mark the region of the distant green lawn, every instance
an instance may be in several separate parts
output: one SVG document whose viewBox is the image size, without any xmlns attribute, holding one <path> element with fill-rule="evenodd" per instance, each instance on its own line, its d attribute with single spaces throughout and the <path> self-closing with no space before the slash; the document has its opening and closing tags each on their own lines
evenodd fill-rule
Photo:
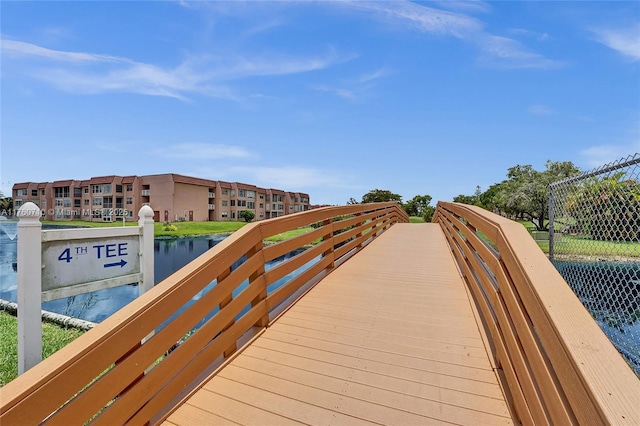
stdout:
<svg viewBox="0 0 640 426">
<path fill-rule="evenodd" d="M 208 222 L 176 222 L 172 224 L 178 228 L 177 231 L 162 231 L 163 223 L 159 222 L 154 223 L 154 236 L 182 236 L 205 235 L 224 233 L 231 233 L 246 225 L 246 222 L 218 222 L 210 221 Z M 74 221 L 42 221 L 43 224 L 63 225 L 87 227 L 122 227 L 122 222 L 96 222 Z M 137 226 L 138 222 L 126 222 L 126 226 Z"/>
<path fill-rule="evenodd" d="M 0 311 L 0 329 L 3 331 L 0 334 L 0 386 L 3 386 L 13 379 L 17 377 L 18 368 L 17 339 L 17 318 L 5 312 Z M 71 328 L 64 328 L 44 321 L 42 324 L 43 339 L 43 346 L 42 355 L 43 359 L 48 357 L 84 333 L 85 331 Z"/>
<path fill-rule="evenodd" d="M 423 217 L 420 217 L 412 216 L 408 219 L 410 219 L 410 223 L 423 223 L 425 222 Z"/>
</svg>

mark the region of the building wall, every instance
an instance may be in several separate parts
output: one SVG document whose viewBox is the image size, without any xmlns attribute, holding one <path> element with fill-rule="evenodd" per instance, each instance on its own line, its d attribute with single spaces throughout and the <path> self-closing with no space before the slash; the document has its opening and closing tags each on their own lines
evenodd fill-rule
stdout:
<svg viewBox="0 0 640 426">
<path fill-rule="evenodd" d="M 15 184 L 12 193 L 16 210 L 24 203 L 30 201 L 41 207 L 44 220 L 82 220 L 98 222 L 109 221 L 137 221 L 139 209 L 144 205 L 152 206 L 155 221 L 233 221 L 243 220 L 238 215 L 243 210 L 252 210 L 255 214 L 255 220 L 263 220 L 310 209 L 308 194 L 294 193 L 272 188 L 266 189 L 243 183 L 216 181 L 175 174 L 160 174 L 143 176 L 101 176 L 82 181 L 73 180 L 37 183 L 29 182 Z"/>
</svg>

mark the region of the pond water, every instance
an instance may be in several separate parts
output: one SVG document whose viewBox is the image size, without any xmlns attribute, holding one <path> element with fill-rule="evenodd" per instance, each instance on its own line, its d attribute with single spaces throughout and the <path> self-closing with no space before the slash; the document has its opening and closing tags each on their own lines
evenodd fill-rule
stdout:
<svg viewBox="0 0 640 426">
<path fill-rule="evenodd" d="M 637 374 L 640 376 L 640 262 L 609 262 L 605 261 L 589 262 L 561 262 L 555 261 L 554 265 L 573 290 L 580 300 Z"/>
<path fill-rule="evenodd" d="M 51 301 L 42 304 L 42 309 L 94 322 L 100 322 L 133 300 L 138 296 L 138 286 L 135 284 L 122 286 Z M 155 239 L 154 244 L 154 276 L 156 284 L 222 241 L 227 235 L 212 235 L 199 237 L 168 239 Z M 17 297 L 17 275 L 16 271 L 17 247 L 17 240 L 15 230 L 15 222 L 0 221 L 0 298 L 15 302 Z M 273 284 L 269 289 L 271 291 L 281 285 L 313 264 L 313 262 Z M 267 270 L 284 261 L 293 254 L 289 254 L 270 262 L 265 266 Z M 195 301 L 215 285 L 215 281 L 193 298 Z"/>
</svg>

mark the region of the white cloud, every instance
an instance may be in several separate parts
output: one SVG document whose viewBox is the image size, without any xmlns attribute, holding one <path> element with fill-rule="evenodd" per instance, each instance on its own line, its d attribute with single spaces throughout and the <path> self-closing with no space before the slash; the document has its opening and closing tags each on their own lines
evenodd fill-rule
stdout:
<svg viewBox="0 0 640 426">
<path fill-rule="evenodd" d="M 326 86 L 314 86 L 314 90 L 322 92 L 333 93 L 342 98 L 350 100 L 355 100 L 356 96 L 353 91 L 346 89 L 338 88 L 334 88 Z"/>
<path fill-rule="evenodd" d="M 538 104 L 529 107 L 527 110 L 529 113 L 537 115 L 551 115 L 555 113 L 552 109 L 544 105 Z"/>
<path fill-rule="evenodd" d="M 518 28 L 514 28 L 509 30 L 509 33 L 534 38 L 538 41 L 546 41 L 550 39 L 550 37 L 548 33 L 543 33 L 525 29 Z"/>
<path fill-rule="evenodd" d="M 640 60 L 640 24 L 633 27 L 623 28 L 597 29 L 593 30 L 596 36 L 596 41 L 612 49 L 634 61 Z"/>
<path fill-rule="evenodd" d="M 196 94 L 239 101 L 240 97 L 222 82 L 258 76 L 270 76 L 296 74 L 322 69 L 353 59 L 355 55 L 340 55 L 331 49 L 327 54 L 299 58 L 274 54 L 270 54 L 259 57 L 246 57 L 238 55 L 232 57 L 196 56 L 190 57 L 174 67 L 163 67 L 116 56 L 79 52 L 72 52 L 50 49 L 30 43 L 3 39 L 1 43 L 2 53 L 15 58 L 40 59 L 39 63 L 34 61 L 28 74 L 49 83 L 58 88 L 72 93 L 87 94 L 96 94 L 114 92 L 122 92 L 171 97 L 186 100 L 190 96 Z"/>
<path fill-rule="evenodd" d="M 288 188 L 288 190 L 304 190 L 314 187 L 333 187 L 340 188 L 351 187 L 351 185 L 344 182 L 350 182 L 349 176 L 345 176 L 343 172 L 313 168 L 308 168 L 296 166 L 284 166 L 280 167 L 233 167 L 227 170 L 226 174 L 230 176 L 246 176 L 245 181 L 256 182 L 256 186 L 279 188 Z M 221 171 L 215 171 L 219 174 Z"/>
<path fill-rule="evenodd" d="M 563 66 L 563 62 L 547 59 L 542 55 L 530 51 L 519 42 L 513 39 L 488 33 L 484 28 L 484 23 L 474 18 L 461 13 L 456 13 L 429 7 L 408 1 L 374 2 L 354 1 L 336 3 L 368 13 L 386 22 L 402 25 L 402 28 L 410 28 L 416 31 L 438 35 L 454 37 L 477 45 L 482 53 L 479 63 L 486 66 L 515 69 L 522 68 L 536 68 L 545 69 Z M 477 2 L 479 6 L 485 4 Z M 463 10 L 460 6 L 457 10 Z"/>
<path fill-rule="evenodd" d="M 381 19 L 393 23 L 400 23 L 404 25 L 409 25 L 414 29 L 418 31 L 464 38 L 470 34 L 482 30 L 482 24 L 475 19 L 462 15 L 421 5 L 407 1 L 382 2 L 362 1 L 358 0 L 356 1 L 340 2 L 339 5 L 344 5 L 354 9 L 374 14 Z"/>
<path fill-rule="evenodd" d="M 3 53 L 14 56 L 39 57 L 49 59 L 55 61 L 68 62 L 80 64 L 84 63 L 107 62 L 111 62 L 132 63 L 129 59 L 114 56 L 77 52 L 68 52 L 50 49 L 33 44 L 14 40 L 2 39 L 0 42 L 0 46 Z"/>
<path fill-rule="evenodd" d="M 460 1 L 450 0 L 441 0 L 434 3 L 445 9 L 461 11 L 468 12 L 470 13 L 475 12 L 486 13 L 491 11 L 491 6 L 489 3 L 479 0 Z"/>
<path fill-rule="evenodd" d="M 603 145 L 590 147 L 580 152 L 580 155 L 584 158 L 583 162 L 590 167 L 599 167 L 614 161 L 620 160 L 636 153 L 640 152 L 640 141 L 629 145 Z"/>
<path fill-rule="evenodd" d="M 199 160 L 207 160 L 229 158 L 247 158 L 252 156 L 251 152 L 243 147 L 228 145 L 200 143 L 180 143 L 161 148 L 154 150 L 154 154 L 166 157 Z"/>
<path fill-rule="evenodd" d="M 528 51 L 521 43 L 510 38 L 486 34 L 476 39 L 483 53 L 479 61 L 482 65 L 497 66 L 507 68 L 538 68 L 543 69 L 556 68 L 564 66 L 563 62 L 554 60 L 550 60 L 539 54 Z"/>
</svg>

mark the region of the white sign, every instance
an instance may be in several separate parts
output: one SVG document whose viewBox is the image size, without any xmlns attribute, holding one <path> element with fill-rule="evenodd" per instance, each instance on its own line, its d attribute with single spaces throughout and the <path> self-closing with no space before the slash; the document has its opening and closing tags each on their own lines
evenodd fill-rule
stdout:
<svg viewBox="0 0 640 426">
<path fill-rule="evenodd" d="M 42 242 L 42 259 L 44 267 L 42 271 L 42 291 L 46 291 L 73 285 L 97 281 L 140 272 L 139 236 L 131 236 L 106 239 L 82 240 L 77 242 L 61 241 Z"/>
</svg>

